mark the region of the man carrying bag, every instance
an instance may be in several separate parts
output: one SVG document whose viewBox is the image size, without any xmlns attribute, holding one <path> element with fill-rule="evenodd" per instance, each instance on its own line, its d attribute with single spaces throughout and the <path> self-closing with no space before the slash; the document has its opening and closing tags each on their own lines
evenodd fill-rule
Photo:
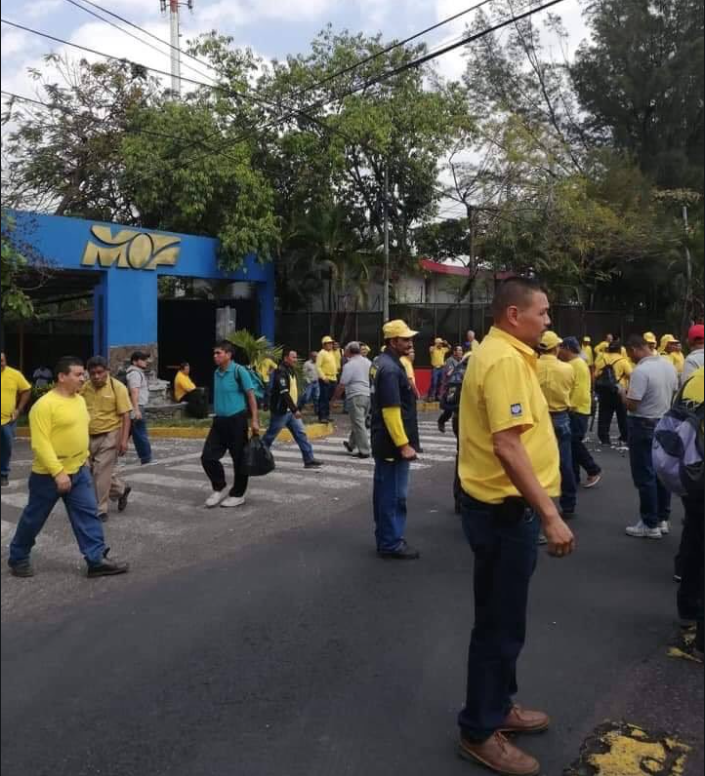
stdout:
<svg viewBox="0 0 705 776">
<path fill-rule="evenodd" d="M 248 482 L 248 477 L 243 466 L 243 456 L 248 444 L 248 425 L 251 425 L 252 434 L 256 437 L 260 434 L 259 418 L 255 386 L 248 370 L 233 361 L 234 345 L 225 340 L 214 347 L 214 360 L 217 367 L 214 379 L 214 403 L 215 417 L 201 457 L 202 465 L 214 490 L 205 503 L 207 508 L 223 507 L 232 508 L 244 505 Z M 229 492 L 221 460 L 228 451 L 233 461 L 235 481 Z"/>
</svg>

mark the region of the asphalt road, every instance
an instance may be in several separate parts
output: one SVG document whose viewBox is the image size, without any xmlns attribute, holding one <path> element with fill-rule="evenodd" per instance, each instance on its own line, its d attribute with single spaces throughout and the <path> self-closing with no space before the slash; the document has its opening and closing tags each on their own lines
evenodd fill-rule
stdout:
<svg viewBox="0 0 705 776">
<path fill-rule="evenodd" d="M 38 576 L 31 580 L 2 579 L 2 776 L 239 776 L 426 776 L 483 773 L 455 756 L 455 716 L 463 699 L 466 649 L 472 621 L 472 558 L 451 505 L 452 445 L 426 429 L 427 458 L 413 476 L 409 537 L 424 553 L 419 563 L 397 564 L 377 560 L 371 543 L 370 470 L 339 455 L 335 441 L 316 446 L 330 466 L 304 480 L 294 454 L 279 480 L 257 482 L 251 505 L 240 512 L 200 510 L 201 480 L 195 469 L 197 444 L 177 443 L 159 453 L 170 462 L 129 471 L 143 497 L 107 524 L 112 545 L 135 566 L 127 577 L 89 581 L 79 575 L 76 554 L 60 512 L 50 523 L 36 558 Z M 544 776 L 558 776 L 578 755 L 582 742 L 604 719 L 623 720 L 673 735 L 694 747 L 684 776 L 703 773 L 703 667 L 666 656 L 676 632 L 672 560 L 679 536 L 657 544 L 627 539 L 622 530 L 634 517 L 636 501 L 622 456 L 611 450 L 601 456 L 607 474 L 599 489 L 581 494 L 577 554 L 564 562 L 543 557 L 533 587 L 529 642 L 521 664 L 521 702 L 548 710 L 555 718 L 552 732 L 524 743 L 542 762 Z M 3 554 L 21 503 L 22 486 L 3 492 Z"/>
</svg>

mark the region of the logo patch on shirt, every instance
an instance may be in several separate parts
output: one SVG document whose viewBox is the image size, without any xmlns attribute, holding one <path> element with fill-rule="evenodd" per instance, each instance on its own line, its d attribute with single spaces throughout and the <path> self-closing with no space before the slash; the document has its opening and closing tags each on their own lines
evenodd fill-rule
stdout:
<svg viewBox="0 0 705 776">
<path fill-rule="evenodd" d="M 519 404 L 513 404 L 511 407 L 511 413 L 513 417 L 519 417 L 523 415 L 523 409 L 522 404 L 517 403 Z"/>
</svg>

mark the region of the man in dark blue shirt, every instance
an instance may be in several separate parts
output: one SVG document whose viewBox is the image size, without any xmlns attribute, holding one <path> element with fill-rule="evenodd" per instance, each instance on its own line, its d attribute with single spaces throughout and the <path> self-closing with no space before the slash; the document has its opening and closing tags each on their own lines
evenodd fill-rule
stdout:
<svg viewBox="0 0 705 776">
<path fill-rule="evenodd" d="M 411 462 L 416 459 L 420 447 L 415 393 L 400 359 L 408 354 L 413 346 L 413 339 L 417 334 L 401 320 L 386 323 L 383 331 L 386 349 L 376 361 L 371 374 L 374 384 L 372 416 L 372 450 L 375 461 L 374 494 L 373 498 L 378 556 L 385 559 L 416 560 L 421 554 L 406 542 L 405 535 L 407 512 L 407 500 Z"/>
<path fill-rule="evenodd" d="M 242 455 L 248 443 L 248 415 L 251 415 L 251 425 L 253 436 L 260 433 L 258 410 L 253 381 L 248 370 L 233 361 L 235 349 L 230 342 L 224 341 L 214 347 L 214 360 L 217 367 L 214 379 L 214 405 L 215 417 L 201 457 L 202 465 L 212 485 L 213 492 L 206 502 L 206 508 L 243 506 L 249 479 L 240 473 Z M 233 459 L 235 481 L 232 489 L 228 492 L 224 469 L 221 460 L 228 451 Z"/>
</svg>

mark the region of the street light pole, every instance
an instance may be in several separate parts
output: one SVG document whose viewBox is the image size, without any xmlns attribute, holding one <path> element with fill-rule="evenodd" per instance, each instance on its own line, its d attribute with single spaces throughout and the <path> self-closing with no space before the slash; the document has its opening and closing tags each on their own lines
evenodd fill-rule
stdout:
<svg viewBox="0 0 705 776">
<path fill-rule="evenodd" d="M 383 299 L 383 316 L 386 323 L 390 318 L 390 245 L 389 222 L 389 170 L 388 163 L 385 161 L 384 182 L 384 276 Z"/>
</svg>

